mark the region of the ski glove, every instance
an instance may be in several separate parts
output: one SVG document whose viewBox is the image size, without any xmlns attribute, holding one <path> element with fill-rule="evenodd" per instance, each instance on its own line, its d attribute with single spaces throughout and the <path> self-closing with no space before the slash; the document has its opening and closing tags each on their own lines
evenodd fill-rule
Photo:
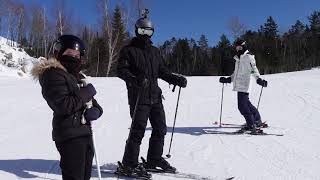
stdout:
<svg viewBox="0 0 320 180">
<path fill-rule="evenodd" d="M 95 99 L 92 99 L 92 107 L 88 109 L 87 108 L 84 114 L 84 116 L 87 121 L 91 121 L 96 120 L 103 114 L 103 110 L 102 108 Z"/>
<path fill-rule="evenodd" d="M 142 75 L 140 76 L 132 76 L 130 77 L 128 82 L 126 83 L 129 83 L 130 86 L 134 86 L 138 88 L 142 88 L 144 89 L 148 87 L 149 85 L 149 80 L 143 76 Z"/>
<path fill-rule="evenodd" d="M 267 81 L 260 78 L 257 79 L 257 84 L 258 84 L 263 87 L 267 87 L 268 83 Z"/>
<path fill-rule="evenodd" d="M 79 93 L 80 97 L 84 100 L 85 103 L 89 102 L 96 94 L 97 93 L 96 90 L 92 84 L 88 84 L 87 86 L 83 87 L 81 87 Z"/>
<path fill-rule="evenodd" d="M 187 87 L 187 80 L 184 76 L 176 74 L 172 74 L 172 84 L 180 87 L 185 88 Z"/>
<path fill-rule="evenodd" d="M 98 108 L 100 112 L 100 116 L 103 114 L 103 110 L 101 106 L 100 106 L 96 100 L 96 98 L 95 100 L 93 97 L 92 102 L 93 107 L 94 107 Z"/>
<path fill-rule="evenodd" d="M 84 114 L 84 118 L 88 121 L 92 121 L 96 120 L 101 116 L 101 112 L 100 111 L 97 107 L 94 106 L 92 107 L 88 109 L 87 108 Z"/>
<path fill-rule="evenodd" d="M 231 77 L 225 78 L 227 77 L 220 77 L 219 82 L 222 83 L 231 83 Z"/>
</svg>

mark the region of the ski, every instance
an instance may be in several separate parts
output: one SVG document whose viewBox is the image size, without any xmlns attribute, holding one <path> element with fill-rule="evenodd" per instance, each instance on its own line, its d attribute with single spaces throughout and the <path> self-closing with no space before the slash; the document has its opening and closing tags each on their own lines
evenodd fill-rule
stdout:
<svg viewBox="0 0 320 180">
<path fill-rule="evenodd" d="M 119 173 L 118 174 L 116 170 L 110 170 L 102 169 L 99 171 L 103 174 L 108 174 L 109 177 L 113 177 L 118 179 L 131 180 L 150 180 L 153 178 L 148 178 L 133 176 L 129 176 Z"/>
<path fill-rule="evenodd" d="M 219 131 L 213 130 L 205 130 L 204 129 L 205 133 L 209 134 L 213 134 L 228 135 L 244 135 L 259 136 L 284 136 L 284 134 L 272 133 L 261 132 L 259 133 L 243 132 L 236 131 L 234 132 Z"/>
<path fill-rule="evenodd" d="M 152 173 L 154 175 L 164 176 L 167 177 L 171 177 L 179 179 L 185 179 L 202 180 L 216 180 L 220 178 L 216 178 L 208 176 L 203 176 L 195 174 L 187 173 L 178 172 L 174 173 L 163 173 L 149 172 Z M 227 178 L 224 180 L 231 180 L 235 178 L 233 177 L 229 177 L 231 178 Z"/>
<path fill-rule="evenodd" d="M 232 126 L 241 128 L 242 127 L 246 126 L 246 124 L 242 124 L 230 123 L 221 123 L 222 126 L 228 126 L 226 127 Z M 262 121 L 262 125 L 258 128 L 268 128 L 269 126 L 265 120 L 263 123 Z M 212 124 L 216 125 L 220 124 L 216 121 Z"/>
<path fill-rule="evenodd" d="M 152 175 L 157 176 L 169 177 L 173 178 L 182 179 L 201 180 L 231 180 L 235 178 L 236 177 L 224 178 L 220 178 L 207 176 L 203 176 L 195 174 L 179 172 L 176 171 L 175 173 L 166 173 L 162 171 L 157 171 L 151 172 L 149 171 Z M 104 167 L 102 165 L 100 172 L 105 176 L 119 179 L 128 180 L 151 180 L 151 178 L 138 177 L 128 176 L 122 174 L 117 173 L 117 168 L 116 170 L 117 165 L 114 163 L 110 164 L 108 164 L 108 165 Z"/>
<path fill-rule="evenodd" d="M 201 176 L 196 174 L 184 173 L 176 171 L 174 172 L 169 171 L 165 171 L 161 169 L 145 169 L 152 174 L 157 175 L 171 177 L 185 179 L 205 180 L 214 180 L 217 179 L 212 177 L 206 176 Z M 146 164 L 146 162 L 145 158 L 141 157 L 142 163 L 145 164 Z M 227 178 L 226 180 L 231 180 L 235 178 L 233 177 L 229 177 L 231 178 Z"/>
<path fill-rule="evenodd" d="M 245 124 L 239 125 L 241 124 L 231 123 L 221 123 L 221 125 L 228 126 L 237 126 L 241 127 L 245 126 Z M 216 121 L 212 124 L 217 125 L 218 125 L 220 124 Z"/>
</svg>

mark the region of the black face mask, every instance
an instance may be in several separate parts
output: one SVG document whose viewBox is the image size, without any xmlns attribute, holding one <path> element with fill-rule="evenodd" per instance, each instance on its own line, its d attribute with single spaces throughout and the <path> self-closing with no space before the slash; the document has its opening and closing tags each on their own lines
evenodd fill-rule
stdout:
<svg viewBox="0 0 320 180">
<path fill-rule="evenodd" d="M 145 44 L 143 45 L 150 46 L 151 44 L 151 37 L 150 37 L 147 35 L 138 35 L 137 38 Z"/>
<path fill-rule="evenodd" d="M 239 58 L 240 58 L 240 56 L 244 54 L 247 50 L 247 47 L 246 46 L 242 46 L 242 50 L 237 51 L 236 53 Z"/>
<path fill-rule="evenodd" d="M 237 56 L 240 58 L 241 55 L 244 54 L 245 51 L 244 50 L 241 50 L 237 51 Z"/>
<path fill-rule="evenodd" d="M 60 60 L 60 63 L 65 67 L 68 72 L 78 78 L 80 70 L 81 70 L 81 60 L 77 58 L 65 55 L 63 55 Z"/>
</svg>

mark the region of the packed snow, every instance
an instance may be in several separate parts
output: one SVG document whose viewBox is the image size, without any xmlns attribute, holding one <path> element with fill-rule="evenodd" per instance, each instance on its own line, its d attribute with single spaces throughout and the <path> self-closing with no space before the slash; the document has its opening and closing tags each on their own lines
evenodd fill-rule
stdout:
<svg viewBox="0 0 320 180">
<path fill-rule="evenodd" d="M 318 172 L 320 165 L 320 102 L 319 85 L 320 69 L 306 71 L 262 76 L 269 81 L 269 87 L 263 90 L 260 106 L 260 110 L 263 120 L 268 122 L 270 126 L 265 132 L 284 134 L 283 136 L 221 135 L 207 132 L 214 131 L 225 131 L 229 132 L 238 130 L 233 126 L 221 128 L 213 122 L 219 122 L 221 93 L 221 85 L 218 81 L 218 77 L 188 77 L 188 87 L 182 90 L 171 154 L 173 156 L 167 160 L 181 172 L 191 174 L 194 179 L 208 179 L 221 180 L 232 177 L 236 180 L 291 180 L 295 179 L 312 180 L 320 179 Z M 29 179 L 61 179 L 61 173 L 59 167 L 59 155 L 51 138 L 51 125 L 52 113 L 42 96 L 39 84 L 30 78 L 21 78 L 0 74 L 0 111 L 1 117 L 0 140 L 0 180 Z M 107 170 L 114 170 L 116 162 L 122 159 L 126 139 L 128 135 L 131 120 L 127 103 L 127 92 L 124 82 L 117 78 L 88 78 L 98 91 L 96 98 L 104 109 L 104 114 L 100 120 L 94 122 L 94 131 L 96 136 L 97 150 L 100 160 L 101 168 Z M 244 120 L 237 108 L 236 93 L 232 91 L 232 85 L 225 86 L 222 118 L 224 123 L 243 124 Z M 160 81 L 166 100 L 164 102 L 166 113 L 168 129 L 164 150 L 164 156 L 168 151 L 178 91 L 172 93 L 167 83 Z M 149 124 L 141 148 L 141 156 L 146 156 L 151 129 Z M 260 86 L 254 85 L 250 96 L 253 103 L 257 104 L 260 92 Z M 154 174 L 152 179 L 174 179 L 173 177 L 163 176 Z M 102 174 L 103 179 L 117 179 L 117 177 L 110 174 Z M 93 169 L 93 179 L 97 179 L 97 172 Z"/>
<path fill-rule="evenodd" d="M 35 63 L 39 62 L 39 60 L 35 58 L 29 56 L 24 50 L 24 49 L 20 48 L 18 43 L 9 40 L 5 38 L 0 36 L 0 75 L 3 76 L 11 76 L 28 77 L 30 74 L 30 72 Z"/>
</svg>

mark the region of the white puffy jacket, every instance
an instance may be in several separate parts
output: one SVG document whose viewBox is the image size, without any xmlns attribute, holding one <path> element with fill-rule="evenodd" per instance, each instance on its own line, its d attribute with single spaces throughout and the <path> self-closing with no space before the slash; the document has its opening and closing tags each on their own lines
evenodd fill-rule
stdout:
<svg viewBox="0 0 320 180">
<path fill-rule="evenodd" d="M 231 76 L 231 79 L 233 83 L 233 89 L 234 91 L 243 92 L 249 93 L 251 88 L 251 75 L 253 75 L 257 80 L 260 76 L 260 74 L 258 69 L 256 66 L 256 62 L 254 56 L 254 55 L 249 54 L 249 51 L 246 51 L 245 53 L 240 56 L 240 60 L 238 56 L 234 56 L 235 61 L 235 68 L 234 72 Z"/>
</svg>

